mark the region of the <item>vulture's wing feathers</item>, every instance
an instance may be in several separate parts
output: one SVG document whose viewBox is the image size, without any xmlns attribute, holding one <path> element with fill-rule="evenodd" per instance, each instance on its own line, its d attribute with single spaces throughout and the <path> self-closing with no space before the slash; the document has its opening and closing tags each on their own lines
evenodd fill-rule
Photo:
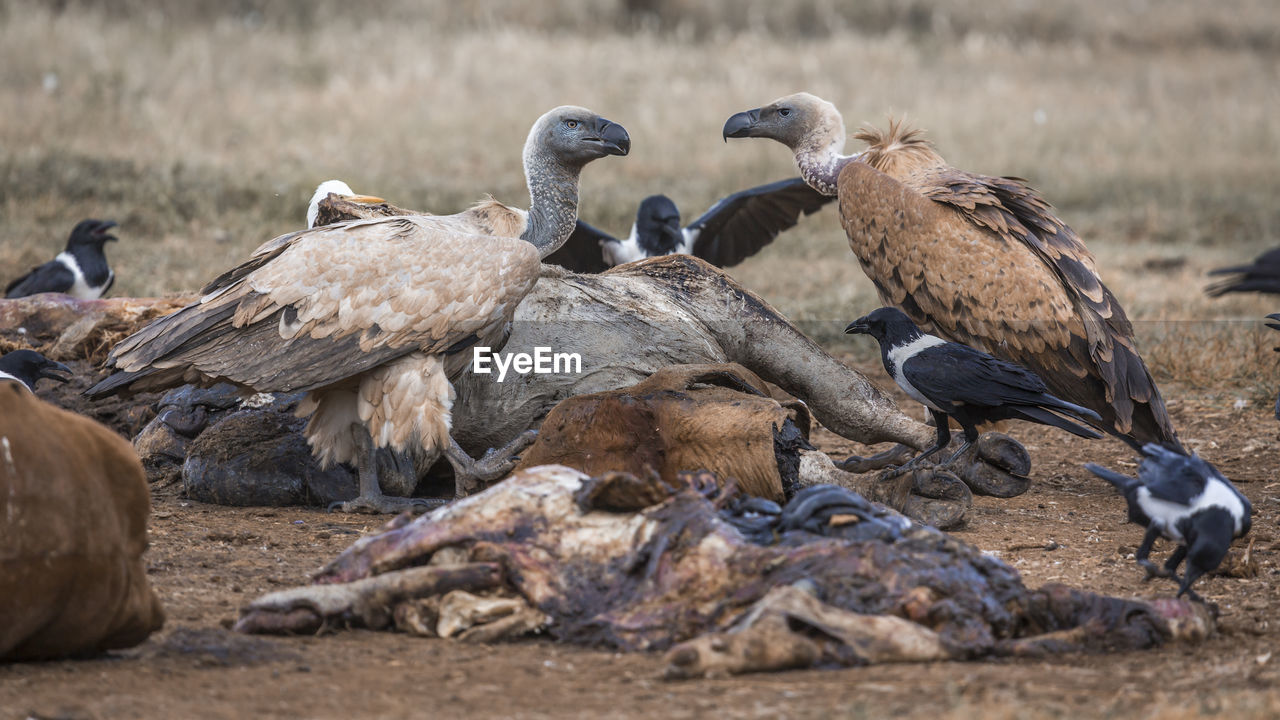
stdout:
<svg viewBox="0 0 1280 720">
<path fill-rule="evenodd" d="M 854 250 L 885 301 L 903 309 L 917 323 L 950 340 L 972 346 L 1030 369 L 1045 382 L 1053 395 L 1100 413 L 1105 425 L 1136 447 L 1147 441 L 1177 443 L 1167 411 L 1151 377 L 1133 345 L 1131 325 L 1116 299 L 1097 277 L 1092 258 L 1075 233 L 1053 214 L 1049 205 L 1018 179 L 985 177 L 944 167 L 927 171 L 903 183 L 860 162 L 850 162 L 839 178 L 842 220 Z"/>
<path fill-rule="evenodd" d="M 50 261 L 33 269 L 24 275 L 10 282 L 5 289 L 5 297 L 23 297 L 46 292 L 63 292 L 72 287 L 75 281 L 75 277 L 71 270 L 61 263 L 56 261 Z"/>
<path fill-rule="evenodd" d="M 723 198 L 686 228 L 686 234 L 695 235 L 690 253 L 721 267 L 732 266 L 753 255 L 771 242 L 780 233 L 796 225 L 802 216 L 811 214 L 836 198 L 821 194 L 807 185 L 803 178 L 792 178 L 744 190 Z"/>
<path fill-rule="evenodd" d="M 1215 297 L 1232 292 L 1254 292 L 1280 294 L 1280 247 L 1265 253 L 1256 258 L 1252 264 L 1214 269 L 1209 272 L 1210 275 L 1238 275 L 1238 277 L 1228 278 L 1212 284 L 1205 289 L 1206 294 Z"/>
<path fill-rule="evenodd" d="M 616 242 L 616 238 L 580 220 L 566 242 L 556 251 L 544 259 L 545 263 L 558 265 L 573 272 L 584 273 L 602 273 L 610 267 L 604 260 L 601 243 L 608 241 Z"/>
<path fill-rule="evenodd" d="M 481 339 L 499 339 L 516 306 L 537 279 L 537 250 L 524 240 L 463 234 L 429 218 L 415 216 L 346 223 L 283 236 L 260 248 L 251 260 L 221 277 L 198 302 L 147 326 L 117 346 L 110 357 L 126 382 L 138 382 L 141 373 L 192 370 L 204 380 L 228 380 L 263 391 L 297 391 L 328 385 L 408 353 L 456 351 Z M 113 387 L 92 388 L 95 394 Z M 145 381 L 133 389 L 147 389 Z"/>
</svg>

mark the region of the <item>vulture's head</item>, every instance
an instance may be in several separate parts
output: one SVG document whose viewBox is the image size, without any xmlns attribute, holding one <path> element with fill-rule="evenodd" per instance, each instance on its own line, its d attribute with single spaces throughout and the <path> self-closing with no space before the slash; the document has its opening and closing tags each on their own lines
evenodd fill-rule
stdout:
<svg viewBox="0 0 1280 720">
<path fill-rule="evenodd" d="M 675 204 L 669 197 L 660 194 L 646 197 L 640 204 L 637 212 L 636 225 L 637 234 L 645 246 L 655 252 L 662 254 L 670 254 L 684 241 L 679 210 Z M 647 238 L 650 242 L 644 243 Z"/>
<path fill-rule="evenodd" d="M 373 196 L 357 195 L 344 181 L 333 179 L 320 183 L 310 200 L 307 213 L 307 228 L 314 228 L 318 217 L 320 203 L 331 194 L 339 195 L 350 201 L 363 204 L 378 204 L 386 201 L 382 198 Z"/>
<path fill-rule="evenodd" d="M 526 162 L 542 158 L 568 168 L 580 168 L 591 161 L 610 155 L 626 156 L 630 147 L 630 139 L 626 129 L 584 108 L 573 106 L 562 106 L 549 111 L 537 120 L 530 132 L 525 148 Z"/>
<path fill-rule="evenodd" d="M 845 133 L 842 117 L 834 105 L 810 93 L 798 93 L 778 99 L 762 107 L 738 113 L 729 118 L 723 128 L 723 139 L 756 137 L 773 139 L 785 145 L 794 152 L 813 149 L 822 149 L 838 143 L 837 149 L 843 147 Z"/>
<path fill-rule="evenodd" d="M 101 247 L 107 242 L 119 240 L 116 236 L 109 234 L 110 229 L 117 226 L 117 222 L 106 220 L 86 219 L 77 224 L 71 233 L 68 242 L 68 248 L 79 246 L 94 246 Z"/>
</svg>

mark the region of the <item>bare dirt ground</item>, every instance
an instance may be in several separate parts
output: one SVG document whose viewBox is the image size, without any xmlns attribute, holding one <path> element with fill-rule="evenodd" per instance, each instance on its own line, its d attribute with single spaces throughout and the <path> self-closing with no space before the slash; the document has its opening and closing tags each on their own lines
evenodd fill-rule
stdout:
<svg viewBox="0 0 1280 720">
<path fill-rule="evenodd" d="M 1252 577 L 1210 577 L 1196 587 L 1220 612 L 1220 633 L 1201 645 L 1107 655 L 1066 655 L 1039 661 L 1011 660 L 901 665 L 782 673 L 673 683 L 661 680 L 662 657 L 593 651 L 542 640 L 487 646 L 355 630 L 322 637 L 275 638 L 236 635 L 228 630 L 240 606 L 260 594 L 305 582 L 308 574 L 383 520 L 300 508 L 228 508 L 187 501 L 176 486 L 155 489 L 148 568 L 169 614 L 165 629 L 137 648 L 93 659 L 0 666 L 0 718 L 255 717 L 585 717 L 818 716 L 971 717 L 1173 717 L 1227 714 L 1236 717 L 1275 717 L 1280 711 L 1280 622 L 1274 617 L 1280 608 L 1280 480 L 1280 424 L 1260 405 L 1233 410 L 1234 392 L 1166 385 L 1173 415 L 1187 443 L 1215 462 L 1250 497 L 1255 509 L 1251 556 L 1258 573 Z M 1118 441 L 1089 441 L 1024 425 L 1011 429 L 1027 445 L 1035 464 L 1032 490 L 1014 499 L 977 498 L 967 526 L 956 534 L 1019 568 L 1029 586 L 1056 581 L 1116 595 L 1169 594 L 1174 588 L 1167 580 L 1144 584 L 1131 556 L 1142 530 L 1125 522 L 1124 505 L 1108 486 L 1079 467 L 1086 459 L 1132 471 L 1132 456 Z M 820 430 L 818 444 L 837 456 L 864 449 Z M 1157 544 L 1157 561 L 1170 546 Z"/>
</svg>

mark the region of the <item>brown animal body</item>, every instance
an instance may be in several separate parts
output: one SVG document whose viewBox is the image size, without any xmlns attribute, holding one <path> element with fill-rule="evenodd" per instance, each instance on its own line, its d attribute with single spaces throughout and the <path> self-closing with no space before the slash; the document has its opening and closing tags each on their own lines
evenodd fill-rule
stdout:
<svg viewBox="0 0 1280 720">
<path fill-rule="evenodd" d="M 573 397 L 559 403 L 541 424 L 538 440 L 523 455 L 519 469 L 552 464 L 566 465 L 595 476 L 612 471 L 643 475 L 653 472 L 672 485 L 681 471 L 708 470 L 724 478 L 735 478 L 741 491 L 783 503 L 798 483 L 799 449 L 813 449 L 806 440 L 809 425 L 808 410 L 801 402 L 788 408 L 769 397 L 766 383 L 748 370 L 735 364 L 676 366 L 660 370 L 647 379 L 628 388 Z"/>
<path fill-rule="evenodd" d="M 869 143 L 864 153 L 843 157 L 844 125 L 834 106 L 803 92 L 731 118 L 724 131 L 731 137 L 771 137 L 793 148 L 802 174 L 817 189 L 839 197 L 842 222 L 855 255 L 885 302 L 904 310 L 921 328 L 1031 369 L 1044 380 L 1054 395 L 1096 411 L 1102 418 L 1102 428 L 1134 447 L 1150 442 L 1180 445 L 1161 396 L 1136 349 L 1132 326 L 1119 302 L 1098 276 L 1094 259 L 1079 238 L 1022 179 L 974 174 L 949 166 L 919 132 L 894 122 L 887 133 L 867 128 L 854 137 Z"/>
<path fill-rule="evenodd" d="M 42 402 L 18 382 L 0 382 L 0 539 L 0 660 L 17 660 L 67 656 L 133 646 L 161 627 L 164 619 L 160 604 L 148 581 L 142 555 L 147 546 L 146 524 L 151 504 L 143 470 L 129 443 L 96 422 Z"/>
</svg>

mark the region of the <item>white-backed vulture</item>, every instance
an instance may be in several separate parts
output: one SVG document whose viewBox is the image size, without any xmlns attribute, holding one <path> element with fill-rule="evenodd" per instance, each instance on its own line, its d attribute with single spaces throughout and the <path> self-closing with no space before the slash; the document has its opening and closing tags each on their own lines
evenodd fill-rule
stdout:
<svg viewBox="0 0 1280 720">
<path fill-rule="evenodd" d="M 308 230 L 316 227 L 318 223 L 320 207 L 321 202 L 332 193 L 352 202 L 364 204 L 376 204 L 385 202 L 383 198 L 378 197 L 355 194 L 348 184 L 341 180 L 333 179 L 322 182 L 318 185 L 309 202 L 306 218 Z"/>
<path fill-rule="evenodd" d="M 675 253 L 695 255 L 718 267 L 733 266 L 760 251 L 782 232 L 796 225 L 802 216 L 812 214 L 834 199 L 811 189 L 802 178 L 793 178 L 742 190 L 719 200 L 706 212 L 686 227 L 681 227 L 679 209 L 667 195 L 652 195 L 641 201 L 629 236 L 621 240 L 579 220 L 577 228 L 563 247 L 546 259 L 547 263 L 556 264 L 576 272 L 602 272 L 610 267 L 650 257 Z"/>
<path fill-rule="evenodd" d="M 949 340 L 963 343 L 1033 370 L 1058 397 L 1098 412 L 1102 428 L 1136 448 L 1149 441 L 1180 447 L 1160 393 L 1135 347 L 1132 326 L 1116 298 L 1099 278 L 1093 257 L 1073 230 L 1020 178 L 982 176 L 949 166 L 919 132 L 895 121 L 886 132 L 867 127 L 854 136 L 869 145 L 861 154 L 842 155 L 846 131 L 840 114 L 832 104 L 804 92 L 731 116 L 723 128 L 724 137 L 761 137 L 777 140 L 792 150 L 802 175 L 815 190 L 839 197 L 841 217 L 852 249 L 884 301 L 905 311 L 914 322 Z"/>
<path fill-rule="evenodd" d="M 563 244 L 576 222 L 579 171 L 591 160 L 629 152 L 630 140 L 624 128 L 580 107 L 563 106 L 544 114 L 534 125 L 524 146 L 523 163 L 532 203 L 527 213 L 489 200 L 453 216 L 405 216 L 349 222 L 283 235 L 259 247 L 248 261 L 226 272 L 203 289 L 201 300 L 140 330 L 115 347 L 107 363 L 120 371 L 87 391 L 90 396 L 226 381 L 261 392 L 307 392 L 298 413 L 310 416 L 305 436 L 322 463 L 357 462 L 361 495 L 343 508 L 392 512 L 413 502 L 381 495 L 372 456 L 373 446 L 404 449 L 416 441 L 427 457 L 446 456 L 455 469 L 459 496 L 505 474 L 515 463 L 509 456 L 530 440 L 524 437 L 476 462 L 449 436 L 454 393 L 451 383 L 471 361 L 473 346 L 501 346 L 518 303 L 537 281 L 542 259 Z"/>
<path fill-rule="evenodd" d="M 105 243 L 119 240 L 109 230 L 118 224 L 113 221 L 86 219 L 77 224 L 69 236 L 65 249 L 52 260 L 37 267 L 10 282 L 5 289 L 5 298 L 19 298 L 41 293 L 54 292 L 68 294 L 78 298 L 90 300 L 102 297 L 113 286 L 115 275 L 108 264 L 104 251 Z"/>
</svg>

